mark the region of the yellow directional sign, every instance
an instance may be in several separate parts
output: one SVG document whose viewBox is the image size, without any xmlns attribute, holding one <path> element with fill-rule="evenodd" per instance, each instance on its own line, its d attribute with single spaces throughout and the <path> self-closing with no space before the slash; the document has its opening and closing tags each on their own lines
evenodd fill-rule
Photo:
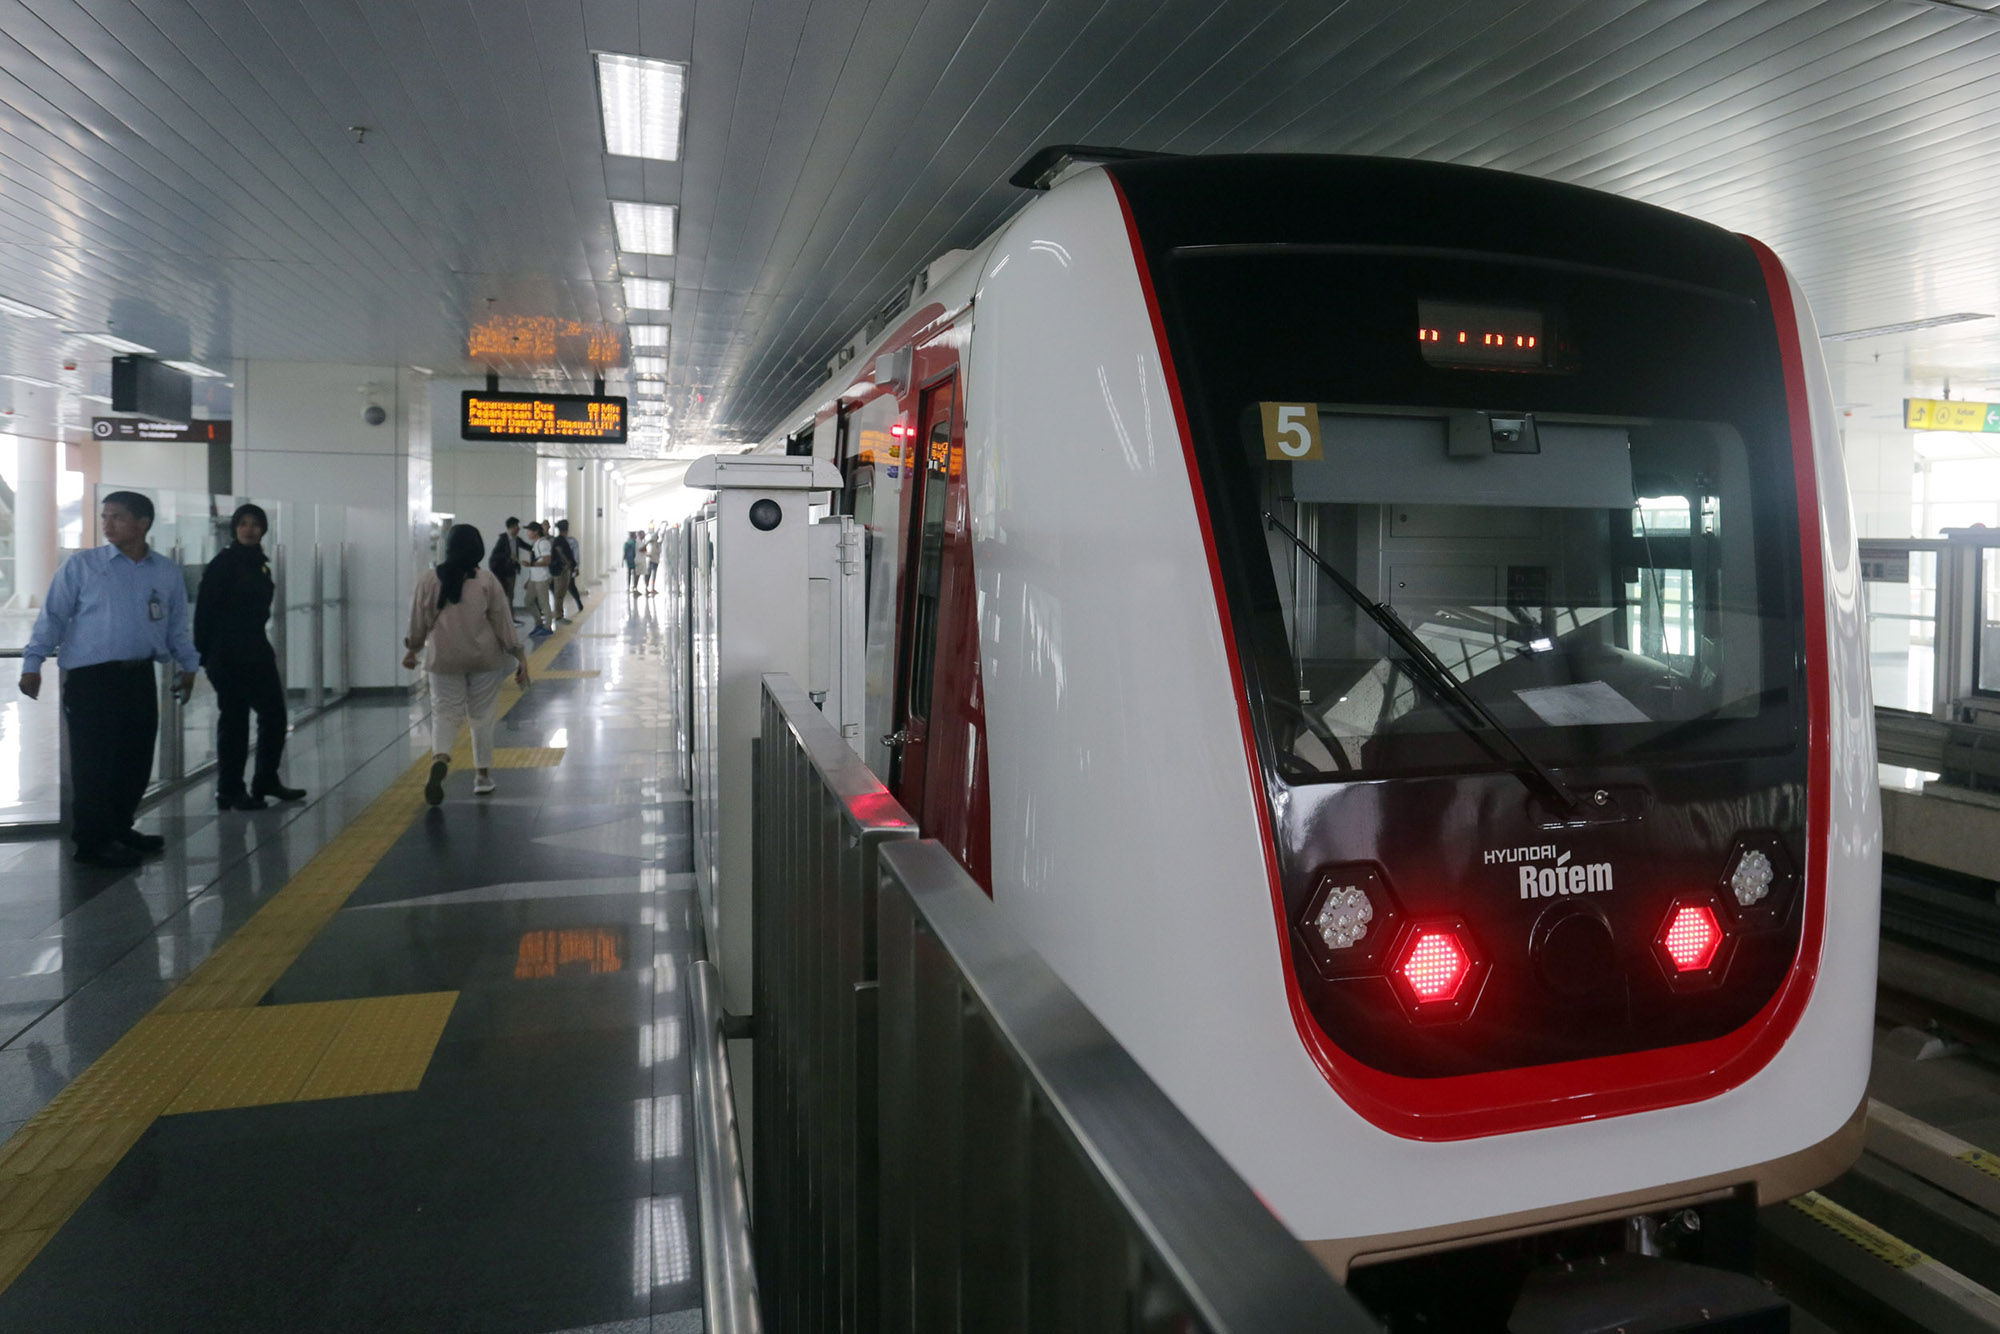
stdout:
<svg viewBox="0 0 2000 1334">
<path fill-rule="evenodd" d="M 1911 398 L 1905 400 L 1905 428 L 1915 430 L 1974 432 L 2000 432 L 2000 404 Z"/>
</svg>

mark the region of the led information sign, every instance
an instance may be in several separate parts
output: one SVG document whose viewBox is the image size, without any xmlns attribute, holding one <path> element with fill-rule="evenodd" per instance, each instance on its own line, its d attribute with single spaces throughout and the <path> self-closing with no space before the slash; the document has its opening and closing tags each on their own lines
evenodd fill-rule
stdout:
<svg viewBox="0 0 2000 1334">
<path fill-rule="evenodd" d="M 1986 433 L 2000 432 L 2000 404 L 1951 400 L 1905 399 L 1905 429 L 1917 430 L 1971 432 Z"/>
<path fill-rule="evenodd" d="M 1537 309 L 1481 305 L 1425 299 L 1418 302 L 1418 342 L 1424 360 L 1433 365 L 1462 367 L 1540 369 L 1547 365 L 1547 342 L 1544 313 Z"/>
<path fill-rule="evenodd" d="M 93 417 L 91 425 L 94 438 L 101 440 L 135 440 L 161 442 L 210 442 L 226 444 L 232 442 L 232 422 L 228 420 L 202 421 L 165 421 L 128 418 Z"/>
<path fill-rule="evenodd" d="M 622 444 L 627 442 L 627 399 L 575 394 L 545 394 L 467 390 L 462 393 L 461 438 L 468 441 L 565 441 Z"/>
</svg>

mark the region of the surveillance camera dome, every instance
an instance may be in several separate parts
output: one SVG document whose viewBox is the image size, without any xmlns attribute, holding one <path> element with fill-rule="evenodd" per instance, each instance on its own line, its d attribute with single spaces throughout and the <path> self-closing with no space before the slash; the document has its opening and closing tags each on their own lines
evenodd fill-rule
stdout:
<svg viewBox="0 0 2000 1334">
<path fill-rule="evenodd" d="M 371 426 L 379 426 L 386 421 L 387 414 L 384 408 L 375 404 L 370 404 L 364 411 L 364 421 Z"/>
</svg>

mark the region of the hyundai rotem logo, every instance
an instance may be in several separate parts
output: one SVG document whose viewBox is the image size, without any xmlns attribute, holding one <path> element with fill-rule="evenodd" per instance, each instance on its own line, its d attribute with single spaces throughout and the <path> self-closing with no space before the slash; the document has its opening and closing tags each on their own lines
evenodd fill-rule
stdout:
<svg viewBox="0 0 2000 1334">
<path fill-rule="evenodd" d="M 1562 852 L 1551 866 L 1521 865 L 1518 871 L 1519 897 L 1525 899 L 1612 892 L 1614 886 L 1613 868 L 1611 862 L 1572 863 L 1572 853 Z M 1556 850 L 1551 847 L 1546 851 L 1552 855 Z"/>
</svg>

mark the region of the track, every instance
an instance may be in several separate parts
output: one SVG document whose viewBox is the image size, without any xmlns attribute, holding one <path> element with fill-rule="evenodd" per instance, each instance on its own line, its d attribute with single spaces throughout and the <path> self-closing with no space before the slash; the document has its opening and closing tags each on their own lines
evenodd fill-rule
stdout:
<svg viewBox="0 0 2000 1334">
<path fill-rule="evenodd" d="M 1854 1169 L 1816 1193 L 1762 1211 L 1760 1258 L 1762 1271 L 1803 1310 L 1795 1330 L 2000 1332 L 2000 1157 L 1979 1140 L 2000 1147 L 2000 914 L 1991 885 L 1896 862 L 1884 871 L 1882 968 L 1875 1063 L 1866 1150 Z"/>
</svg>

